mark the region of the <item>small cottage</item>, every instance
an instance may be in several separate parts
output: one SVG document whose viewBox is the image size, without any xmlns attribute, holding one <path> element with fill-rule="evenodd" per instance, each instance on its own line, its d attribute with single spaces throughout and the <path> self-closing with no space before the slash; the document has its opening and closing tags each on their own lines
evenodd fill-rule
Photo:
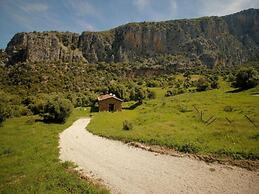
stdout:
<svg viewBox="0 0 259 194">
<path fill-rule="evenodd" d="M 122 109 L 122 104 L 123 100 L 117 97 L 113 94 L 104 94 L 106 95 L 102 95 L 98 97 L 99 112 L 100 111 L 110 111 L 108 112 L 121 111 Z"/>
</svg>

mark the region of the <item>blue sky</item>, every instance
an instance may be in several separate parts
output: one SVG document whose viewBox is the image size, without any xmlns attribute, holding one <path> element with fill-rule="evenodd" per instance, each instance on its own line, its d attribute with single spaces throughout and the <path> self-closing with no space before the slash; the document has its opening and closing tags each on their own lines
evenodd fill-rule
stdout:
<svg viewBox="0 0 259 194">
<path fill-rule="evenodd" d="M 236 12 L 244 9 L 253 8 L 259 8 L 259 0 L 0 0 L 0 48 L 4 48 L 13 35 L 18 32 L 29 31 L 48 31 L 52 30 L 63 31 L 69 31 L 81 33 L 83 31 L 97 31 L 109 29 L 129 22 L 148 21 L 158 21 L 185 18 L 190 18 L 204 16 L 216 15 L 220 16 Z"/>
</svg>

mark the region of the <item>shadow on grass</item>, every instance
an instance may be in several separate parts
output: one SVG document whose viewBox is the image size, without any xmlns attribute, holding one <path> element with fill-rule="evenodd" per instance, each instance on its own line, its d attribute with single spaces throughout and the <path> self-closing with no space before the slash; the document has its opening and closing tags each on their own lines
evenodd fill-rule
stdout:
<svg viewBox="0 0 259 194">
<path fill-rule="evenodd" d="M 95 112 L 99 112 L 99 108 L 96 106 L 91 106 L 90 112 L 92 113 Z"/>
<path fill-rule="evenodd" d="M 65 120 L 66 121 L 61 120 L 63 121 L 55 120 L 49 120 L 42 118 L 38 119 L 35 119 L 35 122 L 39 122 L 47 124 L 63 124 L 67 121 Z"/>
<path fill-rule="evenodd" d="M 139 106 L 143 104 L 142 101 L 139 101 L 129 107 L 125 107 L 122 109 L 129 110 L 133 110 Z"/>
<path fill-rule="evenodd" d="M 259 96 L 259 92 L 252 92 L 251 95 L 258 96 Z"/>
<path fill-rule="evenodd" d="M 247 90 L 245 89 L 238 88 L 233 90 L 227 91 L 225 92 L 227 93 L 236 93 Z"/>
</svg>

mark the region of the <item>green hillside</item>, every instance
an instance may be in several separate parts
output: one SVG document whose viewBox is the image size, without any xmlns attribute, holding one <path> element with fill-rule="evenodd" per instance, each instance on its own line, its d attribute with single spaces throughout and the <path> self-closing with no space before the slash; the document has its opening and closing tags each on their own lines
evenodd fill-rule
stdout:
<svg viewBox="0 0 259 194">
<path fill-rule="evenodd" d="M 221 88 L 204 92 L 183 94 L 172 97 L 165 97 L 166 89 L 156 88 L 152 89 L 157 93 L 157 98 L 153 100 L 144 101 L 144 103 L 133 110 L 126 109 L 121 112 L 112 113 L 108 112 L 96 113 L 93 118 L 88 128 L 92 132 L 99 135 L 120 140 L 146 142 L 144 143 L 162 145 L 182 151 L 187 152 L 195 152 L 209 154 L 226 155 L 241 159 L 239 158 L 259 159 L 259 97 L 250 95 L 259 91 L 258 87 L 244 92 L 232 93 L 233 88 L 229 87 L 225 82 L 221 82 Z M 123 121 L 127 120 L 133 125 L 133 129 L 128 131 L 123 130 Z M 125 103 L 126 107 L 130 103 Z M 254 124 L 249 121 L 250 118 Z"/>
</svg>

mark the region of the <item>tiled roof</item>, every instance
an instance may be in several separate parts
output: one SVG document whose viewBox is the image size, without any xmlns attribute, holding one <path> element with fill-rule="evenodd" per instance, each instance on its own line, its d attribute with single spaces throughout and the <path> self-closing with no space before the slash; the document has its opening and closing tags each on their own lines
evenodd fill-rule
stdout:
<svg viewBox="0 0 259 194">
<path fill-rule="evenodd" d="M 113 98 L 122 102 L 123 100 L 119 98 L 114 95 L 110 94 L 104 94 L 106 95 L 102 95 L 98 97 L 98 101 L 107 100 L 105 99 Z"/>
</svg>

